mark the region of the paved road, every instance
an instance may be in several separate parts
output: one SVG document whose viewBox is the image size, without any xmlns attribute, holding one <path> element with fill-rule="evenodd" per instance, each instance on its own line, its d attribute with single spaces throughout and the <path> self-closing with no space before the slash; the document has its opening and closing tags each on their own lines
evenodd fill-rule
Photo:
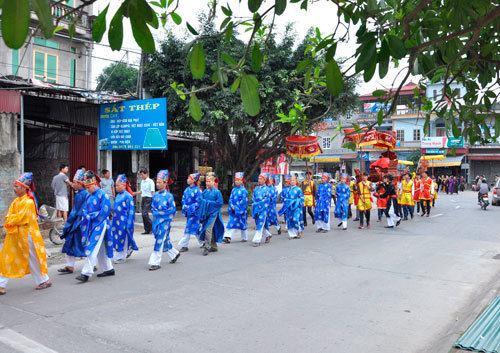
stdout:
<svg viewBox="0 0 500 353">
<path fill-rule="evenodd" d="M 56 265 L 49 269 L 55 286 L 47 290 L 35 293 L 30 277 L 9 282 L 8 294 L 0 299 L 0 352 L 305 352 L 382 352 L 387 353 L 446 352 L 479 312 L 497 293 L 497 284 L 500 277 L 500 261 L 494 257 L 500 253 L 499 207 L 492 207 L 484 213 L 475 203 L 475 194 L 467 192 L 456 196 L 441 195 L 431 217 L 418 217 L 393 230 L 383 229 L 384 223 L 372 223 L 372 229 L 358 230 L 355 223 L 350 222 L 348 231 L 333 230 L 327 234 L 317 234 L 308 226 L 303 239 L 290 241 L 283 235 L 273 237 L 271 244 L 252 249 L 250 243 L 222 244 L 218 253 L 203 257 L 193 240 L 190 252 L 182 255 L 177 265 L 164 264 L 161 270 L 149 273 L 146 265 L 153 241 L 149 236 L 136 235 L 141 248 L 126 264 L 116 265 L 117 275 L 111 278 L 93 279 L 85 284 L 78 284 L 72 275 L 56 275 Z M 179 239 L 182 232 L 182 218 L 175 218 L 173 240 Z"/>
</svg>

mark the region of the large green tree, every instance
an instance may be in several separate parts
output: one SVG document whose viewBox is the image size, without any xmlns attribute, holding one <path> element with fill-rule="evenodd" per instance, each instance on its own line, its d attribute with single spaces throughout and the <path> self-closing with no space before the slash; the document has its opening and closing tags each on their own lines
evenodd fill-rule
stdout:
<svg viewBox="0 0 500 353">
<path fill-rule="evenodd" d="M 101 91 L 112 91 L 121 94 L 132 93 L 136 92 L 137 79 L 138 75 L 138 69 L 125 63 L 120 62 L 111 64 L 103 69 L 102 73 L 97 78 L 97 86 L 96 90 Z"/>
<path fill-rule="evenodd" d="M 238 92 L 247 113 L 252 116 L 259 114 L 261 109 L 258 87 L 264 84 L 252 74 L 266 65 L 267 40 L 259 42 L 259 38 L 270 37 L 274 29 L 273 23 L 276 16 L 284 16 L 291 6 L 299 6 L 313 25 L 316 20 L 307 13 L 310 7 L 321 3 L 329 5 L 332 22 L 337 24 L 331 33 L 317 33 L 317 40 L 307 52 L 309 56 L 296 68 L 302 73 L 303 93 L 313 97 L 326 89 L 332 97 L 338 96 L 351 76 L 360 73 L 367 82 L 377 73 L 382 79 L 387 73 L 391 62 L 397 65 L 405 58 L 409 64 L 400 68 L 400 87 L 386 95 L 381 91 L 375 92 L 384 101 L 397 100 L 401 87 L 409 80 L 411 73 L 421 75 L 422 83 L 443 81 L 444 88 L 441 100 L 434 104 L 421 97 L 423 111 L 429 120 L 432 112 L 442 117 L 455 137 L 462 133 L 471 143 L 478 142 L 485 143 L 500 135 L 500 114 L 491 113 L 491 106 L 498 102 L 500 58 L 500 7 L 499 1 L 483 0 L 466 1 L 460 0 L 278 0 L 271 1 L 246 0 L 248 13 L 234 13 L 230 6 L 243 2 L 234 0 L 225 2 L 210 0 L 209 22 L 215 20 L 218 14 L 225 17 L 219 29 L 225 32 L 224 37 L 209 38 L 186 22 L 186 26 L 193 36 L 193 43 L 185 54 L 190 60 L 190 71 L 197 84 L 195 89 L 180 89 L 178 94 L 190 94 L 191 116 L 200 120 L 203 106 L 197 95 L 208 90 L 224 90 L 226 86 L 225 77 L 232 78 L 227 84 L 236 88 L 232 94 Z M 98 15 L 93 25 L 93 39 L 100 43 L 109 25 L 108 40 L 113 50 L 119 50 L 123 43 L 123 21 L 129 21 L 136 41 L 146 53 L 155 52 L 155 42 L 151 31 L 170 22 L 181 25 L 182 19 L 177 12 L 179 8 L 193 6 L 189 0 L 122 0 L 122 7 L 108 17 L 108 6 Z M 40 24 L 29 36 L 35 35 L 40 30 L 47 39 L 57 31 L 62 30 L 72 35 L 81 16 L 79 11 L 97 0 L 83 0 L 80 6 L 55 18 L 50 12 L 50 0 L 0 0 L 2 38 L 9 48 L 18 48 L 28 42 L 31 9 L 39 16 Z M 232 31 L 241 27 L 248 28 L 251 35 L 242 54 L 234 59 L 235 64 L 218 60 L 216 69 L 218 81 L 205 86 L 200 84 L 207 73 L 204 48 L 208 40 L 218 39 L 217 56 L 221 58 L 228 54 L 227 46 L 221 43 L 231 41 Z M 336 50 L 337 43 L 347 40 L 356 29 L 357 48 L 352 63 L 340 70 Z M 467 94 L 460 99 L 457 91 L 450 88 L 452 82 L 461 82 L 467 87 Z M 486 116 L 495 116 L 495 136 L 490 136 Z M 378 116 L 378 123 L 391 114 L 390 110 Z M 295 118 L 290 110 L 282 119 L 290 121 Z M 324 61 L 307 60 L 317 55 L 324 55 Z"/>
<path fill-rule="evenodd" d="M 278 113 L 295 109 L 298 120 L 302 111 L 309 111 L 316 119 L 301 120 L 300 127 L 309 131 L 314 123 L 324 117 L 338 116 L 354 109 L 358 103 L 355 91 L 356 78 L 351 78 L 349 88 L 331 103 L 329 94 L 324 92 L 316 97 L 308 97 L 307 101 L 296 103 L 301 94 L 301 83 L 296 74 L 296 67 L 304 58 L 304 52 L 310 41 L 309 36 L 295 50 L 296 37 L 291 26 L 287 27 L 281 39 L 277 41 L 274 35 L 260 40 L 267 40 L 265 56 L 267 62 L 254 76 L 260 83 L 258 91 L 260 106 L 259 112 L 253 118 L 248 115 L 239 97 L 234 94 L 235 85 L 230 86 L 226 83 L 222 89 L 214 90 L 209 89 L 198 92 L 197 97 L 201 102 L 202 113 L 200 119 L 194 120 L 190 115 L 188 106 L 184 100 L 190 99 L 176 93 L 186 87 L 211 86 L 220 79 L 226 82 L 232 81 L 239 76 L 236 71 L 219 78 L 218 66 L 222 61 L 236 67 L 237 63 L 232 58 L 241 56 L 246 49 L 245 43 L 233 36 L 227 41 L 221 42 L 218 38 L 219 34 L 205 16 L 204 20 L 203 35 L 208 38 L 204 42 L 205 64 L 212 75 L 206 75 L 200 80 L 193 80 L 190 71 L 191 61 L 186 61 L 186 50 L 189 50 L 190 43 L 171 34 L 160 46 L 160 50 L 150 56 L 144 70 L 145 86 L 149 88 L 153 96 L 168 96 L 169 129 L 204 132 L 212 142 L 213 154 L 224 171 L 244 171 L 251 176 L 263 161 L 284 151 L 284 139 L 293 132 L 293 125 L 276 123 Z M 218 51 L 221 44 L 224 48 L 224 56 L 219 56 Z"/>
</svg>

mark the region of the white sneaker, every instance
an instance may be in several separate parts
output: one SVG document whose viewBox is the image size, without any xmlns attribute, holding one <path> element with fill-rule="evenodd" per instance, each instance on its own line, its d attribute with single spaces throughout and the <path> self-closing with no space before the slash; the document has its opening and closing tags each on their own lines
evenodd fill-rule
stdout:
<svg viewBox="0 0 500 353">
<path fill-rule="evenodd" d="M 115 264 L 119 264 L 124 263 L 127 261 L 124 259 L 118 259 L 114 261 Z"/>
</svg>

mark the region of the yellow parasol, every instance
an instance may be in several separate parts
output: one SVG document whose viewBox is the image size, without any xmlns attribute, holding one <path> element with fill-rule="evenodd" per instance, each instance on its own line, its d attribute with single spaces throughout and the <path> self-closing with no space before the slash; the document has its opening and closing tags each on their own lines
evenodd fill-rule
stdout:
<svg viewBox="0 0 500 353">
<path fill-rule="evenodd" d="M 407 165 L 413 165 L 415 164 L 411 161 L 403 160 L 398 160 L 398 164 Z"/>
</svg>

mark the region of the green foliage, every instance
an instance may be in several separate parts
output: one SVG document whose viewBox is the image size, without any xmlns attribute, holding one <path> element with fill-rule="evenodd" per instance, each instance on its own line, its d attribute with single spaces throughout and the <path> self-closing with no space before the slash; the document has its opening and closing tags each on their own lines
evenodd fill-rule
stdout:
<svg viewBox="0 0 500 353">
<path fill-rule="evenodd" d="M 137 81 L 138 71 L 135 67 L 130 66 L 125 63 L 113 63 L 106 67 L 97 78 L 97 90 L 113 91 L 120 94 L 131 93 L 135 93 Z"/>
<path fill-rule="evenodd" d="M 15 1 L 4 1 L 2 8 L 1 26 L 3 39 L 6 45 L 11 48 L 16 49 L 21 48 L 28 33 L 28 29 L 30 16 L 30 6 L 29 0 L 17 0 Z"/>
<path fill-rule="evenodd" d="M 282 39 L 278 42 L 273 35 L 268 40 L 265 54 L 260 70 L 251 74 L 251 63 L 238 62 L 233 58 L 241 58 L 246 49 L 246 44 L 232 36 L 228 42 L 220 37 L 212 25 L 203 24 L 200 31 L 205 55 L 206 74 L 199 80 L 193 78 L 189 61 L 186 63 L 186 49 L 189 41 L 170 35 L 159 46 L 159 51 L 149 57 L 144 73 L 145 86 L 150 88 L 153 97 L 166 96 L 168 100 L 169 129 L 187 131 L 204 131 L 213 143 L 213 155 L 218 157 L 218 163 L 228 171 L 244 171 L 250 176 L 256 171 L 263 160 L 284 151 L 284 138 L 292 133 L 295 125 L 305 126 L 306 131 L 310 130 L 315 121 L 304 119 L 301 105 L 294 106 L 294 102 L 301 96 L 301 83 L 296 80 L 297 76 L 296 68 L 299 62 L 305 59 L 304 52 L 309 42 L 306 40 L 294 50 L 296 39 L 291 28 L 287 29 Z M 324 92 L 309 103 L 307 113 L 311 116 L 334 116 L 345 109 L 353 109 L 357 104 L 357 97 L 354 93 L 355 81 L 352 81 L 349 92 L 342 92 L 330 108 L 329 102 L 330 98 L 325 86 Z M 198 87 L 207 87 L 213 85 L 212 74 L 218 80 L 227 78 L 227 84 L 214 90 L 200 90 L 196 94 L 202 113 L 192 112 L 195 105 L 190 97 L 189 107 L 182 97 L 189 91 L 184 87 L 190 87 L 193 91 Z M 295 113 L 295 122 L 276 123 L 278 113 L 285 116 Z M 218 55 L 218 49 L 222 51 L 222 55 Z M 198 122 L 192 117 L 201 118 Z"/>
</svg>

